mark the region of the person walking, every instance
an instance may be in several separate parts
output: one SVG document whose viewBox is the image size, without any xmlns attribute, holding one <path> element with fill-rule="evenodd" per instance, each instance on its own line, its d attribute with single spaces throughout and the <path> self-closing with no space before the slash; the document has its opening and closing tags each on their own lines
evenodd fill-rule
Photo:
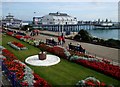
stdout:
<svg viewBox="0 0 120 87">
<path fill-rule="evenodd" d="M 58 44 L 61 45 L 62 43 L 62 39 L 60 35 L 58 38 Z"/>
</svg>

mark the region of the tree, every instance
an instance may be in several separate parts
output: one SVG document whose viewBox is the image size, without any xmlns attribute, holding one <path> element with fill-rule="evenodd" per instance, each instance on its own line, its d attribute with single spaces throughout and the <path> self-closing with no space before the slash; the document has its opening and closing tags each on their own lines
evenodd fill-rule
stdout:
<svg viewBox="0 0 120 87">
<path fill-rule="evenodd" d="M 87 42 L 91 42 L 92 38 L 90 34 L 85 30 L 83 30 L 83 29 L 79 31 L 78 34 L 73 38 L 77 40 L 79 39 L 79 40 Z"/>
<path fill-rule="evenodd" d="M 32 27 L 31 25 L 24 25 L 23 27 L 22 25 L 22 30 L 26 30 L 25 31 L 29 28 L 31 31 Z"/>
</svg>

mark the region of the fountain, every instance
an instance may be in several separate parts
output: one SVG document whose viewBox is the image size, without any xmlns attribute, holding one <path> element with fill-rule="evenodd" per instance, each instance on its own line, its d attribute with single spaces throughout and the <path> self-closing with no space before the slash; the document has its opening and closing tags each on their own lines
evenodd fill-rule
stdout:
<svg viewBox="0 0 120 87">
<path fill-rule="evenodd" d="M 26 58 L 25 62 L 28 64 L 35 66 L 51 66 L 59 63 L 60 62 L 60 58 L 57 56 L 51 54 L 47 54 L 47 53 L 42 51 L 41 53 L 40 51 L 38 55 L 34 55 L 27 58 Z"/>
</svg>

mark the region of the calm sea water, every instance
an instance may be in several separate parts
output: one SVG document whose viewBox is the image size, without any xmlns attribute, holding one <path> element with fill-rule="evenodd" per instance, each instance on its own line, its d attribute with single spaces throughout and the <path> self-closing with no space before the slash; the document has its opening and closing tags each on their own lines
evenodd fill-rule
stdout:
<svg viewBox="0 0 120 87">
<path fill-rule="evenodd" d="M 101 29 L 103 30 L 99 29 L 95 29 L 97 30 L 86 30 L 93 36 L 94 36 L 105 39 L 112 39 L 110 38 L 120 40 L 120 29 L 113 29 L 111 30 L 107 29 L 109 30 Z"/>
</svg>

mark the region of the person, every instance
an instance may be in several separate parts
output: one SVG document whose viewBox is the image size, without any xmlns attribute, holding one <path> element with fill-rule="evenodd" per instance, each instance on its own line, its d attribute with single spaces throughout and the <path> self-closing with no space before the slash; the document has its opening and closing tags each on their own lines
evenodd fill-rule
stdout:
<svg viewBox="0 0 120 87">
<path fill-rule="evenodd" d="M 60 35 L 58 38 L 58 44 L 61 44 L 62 39 Z"/>
<path fill-rule="evenodd" d="M 52 39 L 52 40 L 52 44 L 54 47 L 55 43 L 54 39 Z"/>
<path fill-rule="evenodd" d="M 34 35 L 33 34 L 33 31 L 31 31 L 30 36 Z"/>
<path fill-rule="evenodd" d="M 85 49 L 81 47 L 81 51 L 84 53 L 85 53 Z"/>
<path fill-rule="evenodd" d="M 33 36 L 37 35 L 36 34 L 35 30 L 34 32 L 33 30 Z"/>
<path fill-rule="evenodd" d="M 81 51 L 81 46 L 78 42 L 77 46 L 76 51 Z"/>
<path fill-rule="evenodd" d="M 72 47 L 72 43 L 70 43 L 68 44 L 69 50 L 72 50 L 71 45 Z"/>
</svg>

